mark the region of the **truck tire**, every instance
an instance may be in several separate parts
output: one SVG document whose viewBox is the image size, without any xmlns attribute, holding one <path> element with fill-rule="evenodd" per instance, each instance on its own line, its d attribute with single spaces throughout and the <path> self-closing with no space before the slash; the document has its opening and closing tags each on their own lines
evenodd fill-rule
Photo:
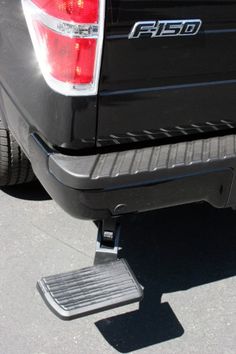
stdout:
<svg viewBox="0 0 236 354">
<path fill-rule="evenodd" d="M 5 128 L 0 119 L 0 187 L 13 185 L 25 183 L 33 181 L 35 178 L 31 165 L 29 161 L 18 144 L 13 136 L 9 130 Z"/>
</svg>

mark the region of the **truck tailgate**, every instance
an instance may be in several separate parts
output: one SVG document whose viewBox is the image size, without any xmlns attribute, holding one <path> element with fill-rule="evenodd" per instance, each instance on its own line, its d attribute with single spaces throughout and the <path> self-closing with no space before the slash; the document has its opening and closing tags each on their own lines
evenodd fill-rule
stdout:
<svg viewBox="0 0 236 354">
<path fill-rule="evenodd" d="M 236 1 L 202 0 L 163 1 L 153 0 L 108 0 L 107 9 L 103 59 L 101 72 L 99 98 L 97 141 L 98 146 L 126 143 L 177 136 L 187 135 L 212 131 L 229 129 L 236 126 L 235 104 L 236 84 Z M 199 19 L 203 22 L 199 32 L 196 36 L 188 36 L 158 37 L 142 36 L 136 39 L 128 39 L 128 35 L 136 22 L 140 21 L 163 20 L 185 20 L 188 19 Z"/>
</svg>

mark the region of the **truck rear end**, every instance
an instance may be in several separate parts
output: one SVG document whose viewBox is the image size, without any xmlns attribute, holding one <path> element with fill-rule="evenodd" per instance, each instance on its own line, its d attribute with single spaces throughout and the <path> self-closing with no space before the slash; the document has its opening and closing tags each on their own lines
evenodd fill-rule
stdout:
<svg viewBox="0 0 236 354">
<path fill-rule="evenodd" d="M 236 1 L 212 1 L 104 0 L 15 0 L 10 2 L 1 1 L 0 42 L 0 104 L 2 121 L 6 129 L 10 130 L 30 161 L 36 175 L 51 196 L 69 213 L 75 217 L 103 221 L 99 228 L 100 246 L 111 244 L 111 260 L 118 250 L 114 235 L 118 233 L 116 223 L 123 215 L 142 212 L 182 204 L 205 201 L 218 208 L 232 207 L 236 205 L 235 177 L 236 159 L 236 127 L 235 104 L 236 80 Z M 52 302 L 44 279 L 39 286 L 43 294 L 49 296 L 54 312 L 58 312 Z M 76 317 L 78 312 L 66 314 L 60 310 L 61 317 Z M 104 246 L 97 251 L 104 262 Z M 140 287 L 133 299 L 141 298 Z"/>
</svg>

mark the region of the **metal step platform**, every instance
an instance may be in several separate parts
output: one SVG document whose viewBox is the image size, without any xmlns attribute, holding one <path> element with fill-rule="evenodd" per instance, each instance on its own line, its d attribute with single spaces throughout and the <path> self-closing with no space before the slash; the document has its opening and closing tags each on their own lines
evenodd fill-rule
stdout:
<svg viewBox="0 0 236 354">
<path fill-rule="evenodd" d="M 132 303 L 141 301 L 143 294 L 142 288 L 136 279 L 128 264 L 124 259 L 114 261 L 96 265 L 86 268 L 56 275 L 45 277 L 40 280 L 37 285 L 39 291 L 45 302 L 52 311 L 60 318 L 64 320 L 71 320 L 78 317 L 82 317 L 90 314 L 113 308 Z"/>
</svg>

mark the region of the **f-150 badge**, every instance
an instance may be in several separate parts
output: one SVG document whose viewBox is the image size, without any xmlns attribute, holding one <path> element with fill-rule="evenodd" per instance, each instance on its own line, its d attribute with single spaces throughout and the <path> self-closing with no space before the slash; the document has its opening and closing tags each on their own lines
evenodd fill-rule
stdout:
<svg viewBox="0 0 236 354">
<path fill-rule="evenodd" d="M 155 37 L 186 36 L 192 36 L 197 34 L 201 28 L 202 22 L 200 19 L 191 19 L 187 20 L 170 20 L 152 21 L 148 21 L 136 22 L 133 27 L 128 37 L 129 39 L 133 39 L 142 37 L 157 38 Z"/>
</svg>

